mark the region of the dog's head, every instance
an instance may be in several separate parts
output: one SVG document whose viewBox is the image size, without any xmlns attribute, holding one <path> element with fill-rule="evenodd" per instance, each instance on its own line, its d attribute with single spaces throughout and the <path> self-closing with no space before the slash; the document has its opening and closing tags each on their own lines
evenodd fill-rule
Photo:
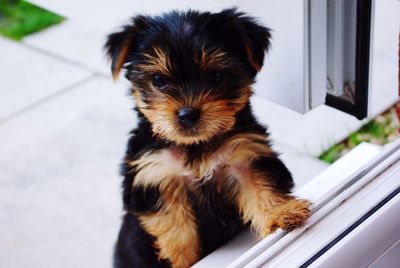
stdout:
<svg viewBox="0 0 400 268">
<path fill-rule="evenodd" d="M 109 35 L 106 48 L 112 62 L 111 66 L 113 77 L 116 78 L 122 68 L 126 69 L 126 76 L 132 83 L 132 90 L 138 110 L 145 116 L 152 125 L 153 133 L 162 138 L 183 145 L 205 142 L 214 137 L 229 131 L 235 125 L 235 114 L 247 105 L 251 92 L 250 86 L 253 82 L 256 74 L 262 68 L 265 52 L 269 46 L 270 33 L 268 29 L 259 25 L 251 18 L 233 9 L 228 9 L 218 13 L 187 11 L 189 12 L 172 12 L 153 17 L 139 15 L 133 18 L 132 24 L 124 27 L 122 31 Z"/>
</svg>

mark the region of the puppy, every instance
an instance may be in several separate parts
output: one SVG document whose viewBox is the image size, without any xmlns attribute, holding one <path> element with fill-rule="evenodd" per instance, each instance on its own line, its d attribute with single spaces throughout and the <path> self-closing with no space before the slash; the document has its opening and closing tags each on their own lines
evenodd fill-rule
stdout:
<svg viewBox="0 0 400 268">
<path fill-rule="evenodd" d="M 114 267 L 188 267 L 226 242 L 240 232 L 248 224 L 263 238 L 278 228 L 289 230 L 302 224 L 309 216 L 309 202 L 296 199 L 290 195 L 293 184 L 291 174 L 270 146 L 266 129 L 256 121 L 249 102 L 255 77 L 263 65 L 264 55 L 270 44 L 270 30 L 256 23 L 254 19 L 234 9 L 229 9 L 216 13 L 190 11 L 186 12 L 173 11 L 159 16 L 137 16 L 119 32 L 109 35 L 105 48 L 110 58 L 113 77 L 116 79 L 121 69 L 125 69 L 127 78 L 132 83 L 131 92 L 134 98 L 140 123 L 131 134 L 122 168 L 123 180 L 123 202 L 125 213 L 115 250 Z"/>
</svg>

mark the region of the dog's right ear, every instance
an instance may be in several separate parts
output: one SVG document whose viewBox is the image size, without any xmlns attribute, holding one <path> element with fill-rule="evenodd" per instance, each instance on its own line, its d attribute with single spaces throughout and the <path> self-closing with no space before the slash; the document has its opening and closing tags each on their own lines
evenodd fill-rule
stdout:
<svg viewBox="0 0 400 268">
<path fill-rule="evenodd" d="M 129 54 L 134 52 L 140 32 L 144 30 L 147 26 L 146 17 L 140 15 L 133 18 L 131 25 L 127 25 L 123 27 L 122 31 L 110 34 L 107 38 L 106 43 L 104 47 L 108 56 L 111 60 L 111 68 L 113 79 L 116 80 L 124 64 L 130 61 Z"/>
<path fill-rule="evenodd" d="M 105 45 L 105 49 L 108 56 L 111 60 L 111 68 L 113 79 L 116 80 L 122 67 L 127 60 L 128 52 L 130 48 L 132 43 L 131 30 L 132 26 L 125 26 L 122 31 L 110 34 L 107 38 L 107 41 Z"/>
</svg>

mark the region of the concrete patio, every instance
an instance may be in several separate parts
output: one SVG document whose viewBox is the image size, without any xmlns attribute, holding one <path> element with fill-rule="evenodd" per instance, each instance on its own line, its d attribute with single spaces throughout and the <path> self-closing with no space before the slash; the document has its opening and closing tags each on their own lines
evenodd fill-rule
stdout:
<svg viewBox="0 0 400 268">
<path fill-rule="evenodd" d="M 1 56 L 0 71 L 2 75 L 0 82 L 1 94 L 0 107 L 0 137 L 1 141 L 0 162 L 1 235 L 0 245 L 2 264 L 6 267 L 110 267 L 112 250 L 119 223 L 121 212 L 119 189 L 118 165 L 123 154 L 127 133 L 135 122 L 124 86 L 113 84 L 111 80 L 91 70 L 32 49 L 24 45 L 0 38 Z"/>
</svg>

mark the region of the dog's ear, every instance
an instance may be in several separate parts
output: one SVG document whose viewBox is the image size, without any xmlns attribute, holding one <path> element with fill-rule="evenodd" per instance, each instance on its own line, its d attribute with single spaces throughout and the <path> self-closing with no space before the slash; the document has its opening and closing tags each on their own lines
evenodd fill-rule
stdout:
<svg viewBox="0 0 400 268">
<path fill-rule="evenodd" d="M 104 47 L 108 56 L 111 60 L 111 69 L 114 80 L 116 80 L 124 64 L 130 61 L 129 54 L 134 52 L 140 32 L 144 30 L 147 24 L 146 21 L 146 17 L 140 15 L 133 18 L 131 25 L 127 25 L 123 27 L 122 31 L 110 34 L 107 38 L 106 43 Z"/>
<path fill-rule="evenodd" d="M 129 50 L 133 41 L 131 36 L 132 26 L 125 26 L 122 31 L 110 34 L 107 38 L 107 41 L 105 45 L 105 49 L 108 56 L 111 60 L 111 69 L 114 80 L 118 78 L 119 73 L 127 58 Z"/>
<path fill-rule="evenodd" d="M 251 66 L 258 72 L 260 71 L 263 65 L 265 53 L 267 52 L 270 47 L 271 31 L 270 29 L 257 23 L 253 18 L 247 16 L 240 12 L 236 12 L 236 20 L 239 25 L 245 47 L 248 60 Z"/>
</svg>

